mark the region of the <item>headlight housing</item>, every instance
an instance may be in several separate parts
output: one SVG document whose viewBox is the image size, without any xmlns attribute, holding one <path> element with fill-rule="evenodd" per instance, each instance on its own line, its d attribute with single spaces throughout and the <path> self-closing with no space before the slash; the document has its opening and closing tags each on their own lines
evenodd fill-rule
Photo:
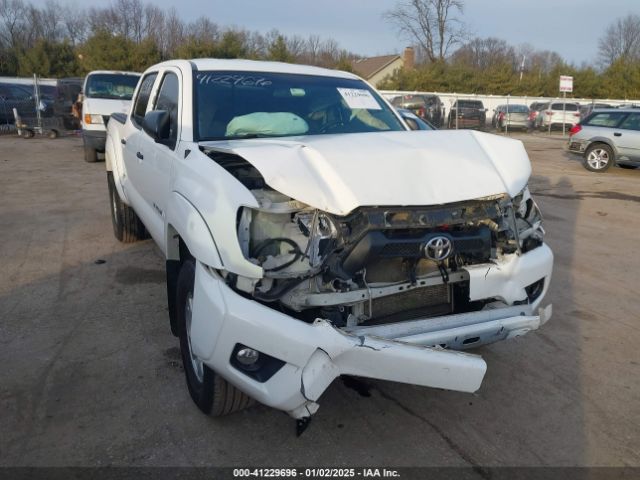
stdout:
<svg viewBox="0 0 640 480">
<path fill-rule="evenodd" d="M 85 114 L 84 116 L 84 120 L 85 124 L 104 124 L 104 121 L 102 115 L 98 114 Z"/>
<path fill-rule="evenodd" d="M 543 243 L 544 231 L 542 224 L 542 215 L 537 205 L 533 199 L 527 185 L 519 194 L 514 197 L 512 201 L 515 221 L 520 247 L 523 253 L 531 250 L 539 246 Z"/>
</svg>

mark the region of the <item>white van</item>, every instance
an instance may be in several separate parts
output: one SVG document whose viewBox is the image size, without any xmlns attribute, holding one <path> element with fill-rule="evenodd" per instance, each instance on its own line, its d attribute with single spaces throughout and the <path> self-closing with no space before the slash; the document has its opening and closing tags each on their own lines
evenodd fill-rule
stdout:
<svg viewBox="0 0 640 480">
<path fill-rule="evenodd" d="M 105 152 L 106 126 L 111 114 L 115 112 L 126 113 L 129 109 L 130 102 L 139 78 L 141 74 L 134 72 L 108 71 L 92 71 L 86 76 L 83 89 L 82 126 L 85 161 L 90 162 L 97 162 L 97 152 Z"/>
</svg>

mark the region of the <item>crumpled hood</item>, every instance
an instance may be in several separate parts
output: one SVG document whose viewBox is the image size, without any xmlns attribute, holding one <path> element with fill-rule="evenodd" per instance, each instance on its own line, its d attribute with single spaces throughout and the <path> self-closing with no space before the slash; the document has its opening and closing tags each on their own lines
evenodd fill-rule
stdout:
<svg viewBox="0 0 640 480">
<path fill-rule="evenodd" d="M 282 193 L 316 208 L 343 216 L 360 206 L 422 206 L 450 203 L 507 193 L 516 196 L 527 184 L 531 171 L 530 163 L 522 142 L 495 135 L 472 131 L 402 131 L 278 138 L 274 139 L 252 139 L 201 143 L 208 148 L 238 155 L 254 165 L 269 186 Z"/>
</svg>

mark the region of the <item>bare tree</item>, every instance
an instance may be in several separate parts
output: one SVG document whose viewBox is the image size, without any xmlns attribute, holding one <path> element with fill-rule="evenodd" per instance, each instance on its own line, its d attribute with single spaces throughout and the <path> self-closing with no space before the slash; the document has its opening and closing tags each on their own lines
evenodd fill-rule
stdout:
<svg viewBox="0 0 640 480">
<path fill-rule="evenodd" d="M 456 13 L 463 14 L 464 0 L 402 0 L 391 10 L 384 13 L 384 17 L 396 26 L 399 32 L 404 35 L 412 42 L 416 42 L 425 53 L 431 62 L 444 60 L 451 48 L 460 43 L 466 38 L 465 26 L 460 19 L 455 16 Z"/>
<path fill-rule="evenodd" d="M 640 59 L 640 16 L 633 14 L 629 14 L 628 16 L 618 19 L 607 28 L 604 35 L 599 41 L 599 59 L 601 64 L 606 67 L 610 65 L 618 59 L 623 59 L 632 61 Z"/>
<path fill-rule="evenodd" d="M 165 17 L 163 45 L 161 49 L 166 56 L 172 56 L 178 47 L 183 42 L 184 36 L 185 24 L 179 16 L 175 7 L 171 7 Z"/>
<path fill-rule="evenodd" d="M 24 27 L 26 8 L 22 0 L 0 0 L 0 40 L 5 45 L 11 48 L 15 48 L 20 42 L 20 37 Z"/>
<path fill-rule="evenodd" d="M 152 39 L 159 48 L 162 49 L 163 41 L 163 35 L 165 20 L 165 15 L 163 10 L 156 6 L 150 3 L 145 5 L 144 10 L 144 30 L 145 38 Z"/>
<path fill-rule="evenodd" d="M 517 61 L 514 49 L 506 41 L 490 37 L 488 38 L 476 38 L 459 48 L 452 56 L 453 61 L 459 63 L 467 65 L 480 70 L 488 69 L 500 65 L 508 64 L 517 69 Z"/>
<path fill-rule="evenodd" d="M 88 24 L 85 11 L 66 5 L 68 6 L 63 7 L 61 14 L 63 27 L 63 36 L 69 40 L 72 45 L 76 45 L 86 39 L 87 35 L 87 28 Z"/>
</svg>

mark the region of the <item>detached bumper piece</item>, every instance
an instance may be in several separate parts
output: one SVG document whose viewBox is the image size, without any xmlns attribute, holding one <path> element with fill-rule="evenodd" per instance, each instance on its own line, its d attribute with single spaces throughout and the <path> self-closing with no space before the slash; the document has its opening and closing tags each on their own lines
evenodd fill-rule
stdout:
<svg viewBox="0 0 640 480">
<path fill-rule="evenodd" d="M 396 341 L 425 346 L 459 349 L 471 348 L 498 341 L 523 335 L 530 331 L 538 329 L 542 325 L 552 316 L 552 305 L 539 309 L 538 315 L 532 315 L 530 305 L 520 305 L 511 307 L 488 309 L 478 312 L 459 314 L 385 325 L 356 327 L 348 329 L 349 333 L 360 336 L 364 335 L 392 339 Z"/>
</svg>

